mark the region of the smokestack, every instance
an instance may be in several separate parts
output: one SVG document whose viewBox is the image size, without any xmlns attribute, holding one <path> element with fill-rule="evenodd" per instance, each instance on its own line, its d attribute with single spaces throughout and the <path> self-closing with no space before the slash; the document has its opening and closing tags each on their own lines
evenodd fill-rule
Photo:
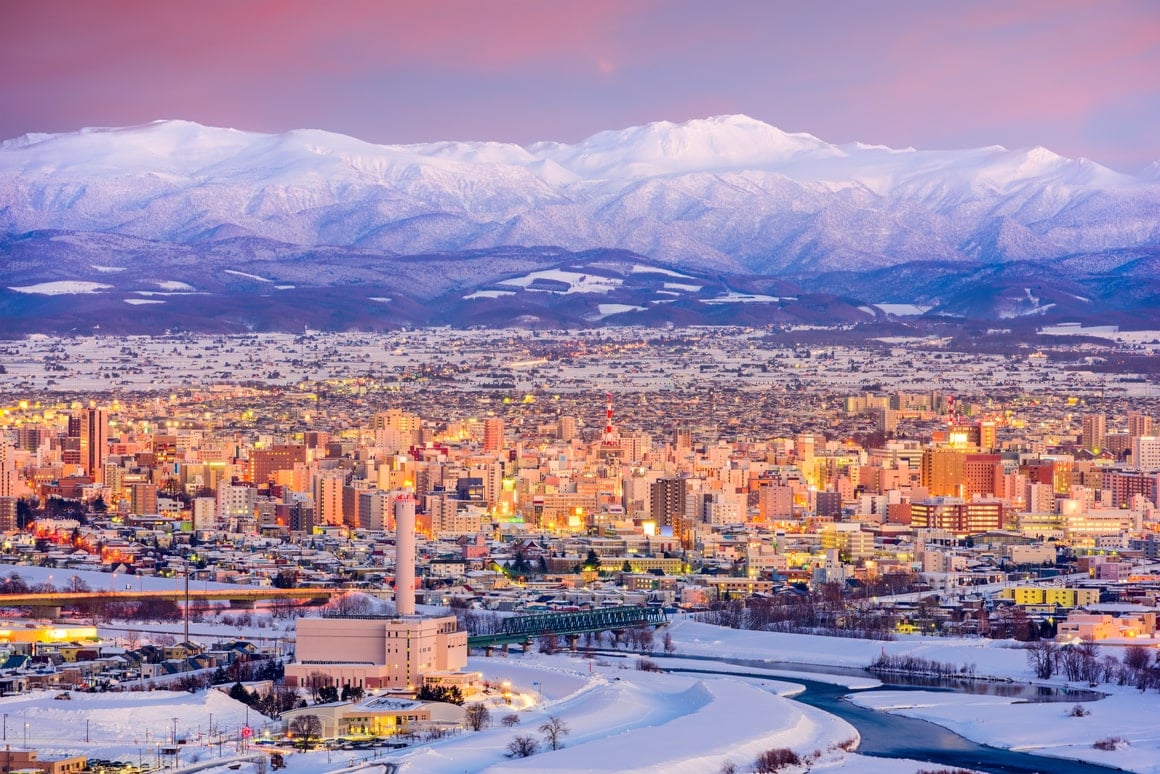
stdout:
<svg viewBox="0 0 1160 774">
<path fill-rule="evenodd" d="M 416 509 L 415 500 L 412 494 L 406 493 L 395 497 L 394 511 L 396 523 L 396 570 L 395 589 L 396 613 L 401 616 L 415 615 L 415 513 Z"/>
</svg>

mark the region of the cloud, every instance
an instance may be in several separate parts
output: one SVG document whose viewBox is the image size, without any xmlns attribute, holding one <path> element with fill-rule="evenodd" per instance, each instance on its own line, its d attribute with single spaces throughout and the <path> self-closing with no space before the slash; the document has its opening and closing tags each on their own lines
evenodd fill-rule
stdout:
<svg viewBox="0 0 1160 774">
<path fill-rule="evenodd" d="M 529 0 L 342 0 L 203 0 L 195 4 L 146 0 L 42 0 L 6 4 L 0 47 L 0 136 L 175 117 L 251 129 L 327 128 L 378 141 L 445 139 L 575 140 L 593 131 L 659 119 L 682 120 L 700 106 L 744 112 L 783 127 L 840 142 L 853 140 L 925 147 L 965 144 L 1048 145 L 1064 152 L 1093 155 L 1108 148 L 1109 116 L 1131 116 L 1154 128 L 1160 116 L 1160 14 L 1153 2 L 1098 3 L 1058 1 L 939 3 L 915 0 L 790 4 L 740 0 L 722 7 L 694 0 L 587 0 L 581 3 Z M 1120 157 L 1160 158 L 1160 139 L 1154 132 L 1116 132 L 1116 136 L 1139 138 Z"/>
</svg>

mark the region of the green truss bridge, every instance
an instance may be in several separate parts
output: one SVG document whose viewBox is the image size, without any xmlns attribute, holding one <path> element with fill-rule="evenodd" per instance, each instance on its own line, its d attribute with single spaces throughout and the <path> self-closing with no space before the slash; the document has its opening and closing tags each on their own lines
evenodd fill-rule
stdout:
<svg viewBox="0 0 1160 774">
<path fill-rule="evenodd" d="M 610 630 L 619 631 L 640 626 L 656 627 L 667 623 L 668 619 L 663 609 L 652 607 L 620 606 L 584 611 L 556 612 L 514 616 L 504 619 L 499 631 L 490 634 L 468 637 L 468 648 L 489 648 L 519 643 L 527 643 L 542 635 L 552 635 L 574 637 L 584 633 Z"/>
</svg>

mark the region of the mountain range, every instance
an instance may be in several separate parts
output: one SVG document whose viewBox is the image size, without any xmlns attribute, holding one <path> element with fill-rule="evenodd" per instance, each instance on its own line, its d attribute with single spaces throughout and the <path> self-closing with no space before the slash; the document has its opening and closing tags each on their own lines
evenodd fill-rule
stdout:
<svg viewBox="0 0 1160 774">
<path fill-rule="evenodd" d="M 580 325 L 727 322 L 859 322 L 900 314 L 987 320 L 1099 321 L 1146 328 L 1160 309 L 1160 163 L 1132 175 L 1040 148 L 924 151 L 859 144 L 833 145 L 808 134 L 788 133 L 746 116 L 723 116 L 679 124 L 663 122 L 597 134 L 576 144 L 457 142 L 389 146 L 310 129 L 271 135 L 165 120 L 142 126 L 27 135 L 0 143 L 0 315 L 14 332 L 101 328 L 130 332 L 173 327 L 208 330 L 393 327 L 399 325 Z"/>
</svg>

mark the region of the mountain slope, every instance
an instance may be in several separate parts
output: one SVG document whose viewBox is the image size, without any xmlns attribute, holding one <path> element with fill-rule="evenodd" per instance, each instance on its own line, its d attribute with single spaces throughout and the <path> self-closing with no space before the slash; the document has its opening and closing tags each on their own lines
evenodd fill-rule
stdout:
<svg viewBox="0 0 1160 774">
<path fill-rule="evenodd" d="M 1083 252 L 1160 247 L 1160 184 L 1152 175 L 1126 176 L 1085 160 L 1069 160 L 1042 148 L 1012 151 L 996 147 L 959 151 L 903 151 L 857 144 L 838 147 L 807 134 L 789 134 L 744 116 L 726 116 L 675 125 L 663 122 L 594 136 L 574 145 L 544 142 L 526 147 L 499 143 L 439 143 L 385 147 L 326 132 L 305 130 L 270 136 L 170 120 L 137 127 L 27 136 L 0 143 L 0 230 L 10 236 L 40 230 L 104 232 L 187 245 L 248 236 L 307 246 L 329 245 L 403 254 L 551 244 L 570 250 L 621 248 L 689 267 L 757 272 L 866 269 L 922 260 L 980 263 L 1052 259 Z"/>
</svg>

